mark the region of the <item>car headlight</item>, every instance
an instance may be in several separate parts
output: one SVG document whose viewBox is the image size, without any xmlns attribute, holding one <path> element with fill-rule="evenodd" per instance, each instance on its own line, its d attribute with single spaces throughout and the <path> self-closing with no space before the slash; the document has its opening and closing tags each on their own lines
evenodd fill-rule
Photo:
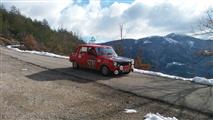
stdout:
<svg viewBox="0 0 213 120">
<path fill-rule="evenodd" d="M 117 62 L 114 62 L 113 65 L 116 66 L 117 66 Z"/>
</svg>

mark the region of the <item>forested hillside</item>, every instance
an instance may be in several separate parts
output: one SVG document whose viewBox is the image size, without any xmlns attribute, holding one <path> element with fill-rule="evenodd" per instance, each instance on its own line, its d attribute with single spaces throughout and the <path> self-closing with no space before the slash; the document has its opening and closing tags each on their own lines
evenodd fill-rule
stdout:
<svg viewBox="0 0 213 120">
<path fill-rule="evenodd" d="M 84 42 L 76 35 L 72 32 L 67 31 L 66 29 L 60 28 L 56 30 L 52 30 L 48 24 L 47 20 L 44 19 L 43 21 L 32 20 L 31 18 L 28 18 L 21 14 L 17 8 L 16 7 L 12 7 L 9 11 L 5 9 L 3 5 L 1 5 L 0 8 L 0 44 L 4 45 L 13 44 L 20 44 L 22 49 L 35 50 L 39 50 L 51 52 L 68 55 L 69 53 L 73 51 L 76 45 Z"/>
</svg>

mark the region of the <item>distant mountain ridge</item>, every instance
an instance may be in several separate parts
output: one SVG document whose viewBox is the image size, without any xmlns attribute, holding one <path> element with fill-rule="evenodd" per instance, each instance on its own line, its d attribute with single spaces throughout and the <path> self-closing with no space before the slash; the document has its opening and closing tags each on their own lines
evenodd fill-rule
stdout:
<svg viewBox="0 0 213 120">
<path fill-rule="evenodd" d="M 185 35 L 184 35 L 172 33 L 165 36 L 154 36 L 138 39 L 128 39 L 112 41 L 104 43 L 102 44 L 109 45 L 115 47 L 119 45 L 124 47 L 124 56 L 134 58 L 136 58 L 136 56 L 140 56 L 142 58 L 142 62 L 151 64 L 152 65 L 151 70 L 153 71 L 157 71 L 162 72 L 168 74 L 180 76 L 185 77 L 193 77 L 197 76 L 209 78 L 213 78 L 213 54 L 212 56 L 213 48 L 213 40 L 204 40 Z"/>
</svg>

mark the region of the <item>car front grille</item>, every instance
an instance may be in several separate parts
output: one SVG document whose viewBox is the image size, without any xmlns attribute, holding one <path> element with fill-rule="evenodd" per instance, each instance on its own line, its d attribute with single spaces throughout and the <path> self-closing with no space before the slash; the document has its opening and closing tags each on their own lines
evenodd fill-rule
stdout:
<svg viewBox="0 0 213 120">
<path fill-rule="evenodd" d="M 119 62 L 117 63 L 119 66 L 123 65 L 121 66 L 129 65 L 131 63 L 129 62 Z"/>
</svg>

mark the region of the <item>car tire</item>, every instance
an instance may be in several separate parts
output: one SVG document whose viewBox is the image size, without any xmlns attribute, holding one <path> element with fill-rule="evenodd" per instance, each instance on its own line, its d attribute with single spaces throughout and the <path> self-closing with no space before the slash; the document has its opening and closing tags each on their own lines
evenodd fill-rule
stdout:
<svg viewBox="0 0 213 120">
<path fill-rule="evenodd" d="M 77 63 L 78 62 L 73 61 L 72 67 L 74 68 L 72 69 L 78 69 L 79 67 Z"/>
<path fill-rule="evenodd" d="M 105 76 L 109 75 L 109 71 L 110 72 L 107 66 L 102 66 L 101 69 L 101 73 L 104 77 Z"/>
</svg>

